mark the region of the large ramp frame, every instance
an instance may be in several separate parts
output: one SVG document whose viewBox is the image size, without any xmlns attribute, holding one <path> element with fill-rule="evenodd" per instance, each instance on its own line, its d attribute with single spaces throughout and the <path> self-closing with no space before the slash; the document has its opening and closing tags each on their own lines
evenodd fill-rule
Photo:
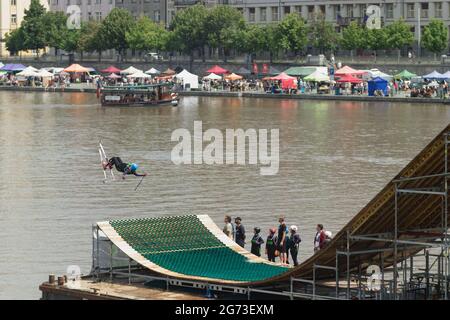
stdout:
<svg viewBox="0 0 450 320">
<path fill-rule="evenodd" d="M 319 251 L 296 268 L 284 269 L 273 269 L 262 277 L 236 279 L 195 274 L 195 270 L 189 274 L 174 271 L 138 254 L 115 230 L 109 222 L 99 223 L 94 227 L 97 233 L 96 240 L 100 239 L 98 232 L 103 231 L 109 240 L 130 258 L 129 271 L 132 260 L 154 272 L 159 276 L 188 281 L 198 281 L 208 285 L 227 285 L 234 288 L 243 287 L 247 293 L 257 290 L 256 286 L 272 286 L 285 283 L 290 289 L 282 294 L 292 297 L 331 298 L 388 298 L 392 299 L 409 298 L 412 292 L 421 292 L 419 296 L 423 298 L 435 297 L 448 299 L 449 285 L 449 248 L 450 240 L 448 234 L 448 155 L 450 128 L 450 124 L 434 139 L 392 180 L 338 233 L 325 249 Z M 275 267 L 248 253 L 223 235 L 220 229 L 206 216 L 198 216 L 207 230 L 226 247 L 235 253 L 244 257 L 248 263 L 256 262 L 265 266 Z M 377 279 L 381 284 L 376 288 L 370 285 L 374 275 L 367 274 L 367 269 L 376 266 L 381 270 Z M 103 271 L 93 261 L 93 270 Z M 109 272 L 112 278 L 114 271 L 112 262 Z M 170 252 L 162 252 L 162 257 Z M 429 260 L 435 258 L 434 262 Z"/>
</svg>

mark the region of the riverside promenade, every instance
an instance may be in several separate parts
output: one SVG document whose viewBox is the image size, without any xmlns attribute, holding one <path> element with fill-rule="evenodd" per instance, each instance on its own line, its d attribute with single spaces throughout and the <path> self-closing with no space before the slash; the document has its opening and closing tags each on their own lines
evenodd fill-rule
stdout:
<svg viewBox="0 0 450 320">
<path fill-rule="evenodd" d="M 403 96 L 385 97 L 361 95 L 344 95 L 322 94 L 309 93 L 299 94 L 273 94 L 254 91 L 234 92 L 219 90 L 217 91 L 178 91 L 178 94 L 182 97 L 217 97 L 240 98 L 278 99 L 310 100 L 331 101 L 349 101 L 372 102 L 416 103 L 421 104 L 450 104 L 450 99 L 432 98 L 426 98 L 418 97 L 414 98 Z M 49 87 L 51 88 L 24 86 L 0 86 L 0 91 L 32 92 L 67 93 L 96 93 L 96 88 L 91 84 L 86 84 L 72 84 L 70 87 L 60 88 Z"/>
</svg>

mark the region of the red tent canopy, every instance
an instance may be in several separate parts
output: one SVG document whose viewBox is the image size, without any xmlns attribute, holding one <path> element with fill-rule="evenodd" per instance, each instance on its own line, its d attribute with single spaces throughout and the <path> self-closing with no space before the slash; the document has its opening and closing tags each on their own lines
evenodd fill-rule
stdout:
<svg viewBox="0 0 450 320">
<path fill-rule="evenodd" d="M 283 72 L 278 75 L 270 78 L 270 80 L 296 80 L 296 78 L 288 75 L 285 73 Z"/>
<path fill-rule="evenodd" d="M 228 70 L 225 69 L 220 67 L 221 66 L 216 65 L 215 66 L 211 68 L 206 71 L 208 73 L 214 73 L 218 75 L 228 73 Z"/>
<path fill-rule="evenodd" d="M 350 74 L 346 74 L 341 76 L 340 76 L 336 82 L 341 83 L 360 83 L 363 81 L 360 79 L 355 77 Z"/>
<path fill-rule="evenodd" d="M 122 70 L 119 69 L 114 66 L 109 66 L 109 67 L 103 70 L 100 71 L 103 73 L 111 73 L 111 74 L 113 73 L 117 74 L 121 72 Z"/>
<path fill-rule="evenodd" d="M 281 85 L 282 89 L 296 89 L 297 87 L 297 83 L 296 85 L 297 78 L 295 77 L 290 76 L 283 72 L 278 75 L 273 77 L 270 77 L 269 80 L 272 80 L 281 81 Z"/>
<path fill-rule="evenodd" d="M 340 69 L 338 69 L 335 73 L 336 76 L 349 75 L 362 75 L 366 73 L 365 71 L 357 70 L 352 68 L 348 66 L 345 66 Z"/>
</svg>

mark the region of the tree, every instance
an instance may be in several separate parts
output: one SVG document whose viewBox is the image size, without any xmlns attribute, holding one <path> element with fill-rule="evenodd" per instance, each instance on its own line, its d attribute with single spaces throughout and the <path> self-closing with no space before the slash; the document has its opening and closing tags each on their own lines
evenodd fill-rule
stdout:
<svg viewBox="0 0 450 320">
<path fill-rule="evenodd" d="M 64 38 L 61 44 L 62 44 L 61 48 L 65 51 L 70 54 L 71 59 L 70 63 L 73 63 L 72 58 L 74 53 L 82 51 L 82 48 L 79 41 L 81 33 L 81 30 L 77 29 L 73 29 L 71 30 L 65 30 L 64 34 L 65 34 Z"/>
<path fill-rule="evenodd" d="M 132 49 L 141 51 L 156 50 L 163 50 L 166 46 L 168 39 L 168 31 L 161 24 L 157 24 L 147 17 L 144 17 L 139 19 L 135 25 L 127 32 L 125 36 L 129 47 Z"/>
<path fill-rule="evenodd" d="M 26 49 L 24 46 L 24 42 L 25 36 L 22 29 L 18 28 L 6 34 L 5 40 L 6 48 L 10 53 L 12 55 L 18 54 L 21 51 Z"/>
<path fill-rule="evenodd" d="M 212 8 L 208 13 L 205 25 L 206 26 L 208 43 L 212 49 L 223 49 L 223 55 L 225 61 L 229 52 L 234 46 L 236 37 L 239 33 L 239 31 L 245 29 L 245 21 L 242 15 L 236 8 L 224 5 L 219 5 Z"/>
<path fill-rule="evenodd" d="M 103 33 L 102 32 L 101 23 L 94 21 L 90 21 L 82 24 L 81 27 L 79 41 L 79 48 L 80 52 L 98 52 L 98 57 L 99 63 L 101 60 L 101 55 L 104 50 L 108 49 L 108 42 Z"/>
<path fill-rule="evenodd" d="M 46 12 L 45 7 L 41 5 L 39 0 L 31 0 L 30 6 L 28 10 L 25 10 L 25 15 L 20 28 L 21 28 L 24 35 L 24 48 L 27 49 L 35 50 L 39 57 L 39 50 L 45 48 L 46 44 L 46 36 L 44 20 L 43 18 Z"/>
<path fill-rule="evenodd" d="M 269 24 L 263 27 L 263 31 L 264 39 L 262 43 L 262 48 L 264 51 L 269 53 L 270 59 L 270 63 L 274 62 L 273 61 L 273 57 L 277 54 L 281 47 L 280 48 L 280 43 L 278 38 L 279 34 L 278 30 L 277 25 L 271 24 Z"/>
<path fill-rule="evenodd" d="M 58 55 L 58 49 L 62 48 L 64 44 L 63 43 L 66 37 L 67 32 L 69 31 L 67 27 L 67 16 L 62 12 L 46 12 L 42 18 L 44 26 L 45 38 L 46 45 L 50 47 L 55 48 L 55 55 Z"/>
<path fill-rule="evenodd" d="M 352 21 L 347 27 L 343 29 L 342 34 L 340 41 L 341 46 L 345 49 L 351 51 L 351 56 L 353 61 L 353 51 L 356 50 L 364 49 L 366 45 L 365 31 L 356 21 Z"/>
<path fill-rule="evenodd" d="M 174 17 L 171 24 L 170 29 L 172 33 L 169 40 L 170 46 L 172 48 L 179 52 L 189 55 L 192 64 L 194 51 L 199 50 L 204 57 L 203 49 L 206 44 L 207 38 L 207 31 L 206 22 L 208 15 L 207 9 L 201 5 L 195 5 L 178 12 Z"/>
<path fill-rule="evenodd" d="M 319 52 L 323 54 L 329 51 L 333 51 L 337 48 L 338 40 L 338 34 L 337 34 L 334 26 L 329 22 L 325 21 L 325 19 L 321 17 L 316 17 L 312 22 L 309 28 L 310 39 L 311 43 L 315 48 L 319 49 Z"/>
<path fill-rule="evenodd" d="M 297 54 L 299 51 L 303 50 L 306 45 L 307 41 L 307 29 L 306 25 L 304 21 L 299 14 L 295 13 L 291 13 L 284 17 L 284 18 L 279 24 L 276 31 L 280 47 L 285 50 L 291 51 Z"/>
<path fill-rule="evenodd" d="M 390 49 L 397 49 L 398 53 L 398 62 L 400 59 L 400 50 L 404 47 L 413 43 L 414 39 L 414 35 L 411 31 L 410 26 L 402 20 L 398 20 L 384 28 L 386 35 L 386 47 Z"/>
<path fill-rule="evenodd" d="M 367 48 L 373 50 L 375 59 L 376 62 L 377 56 L 377 52 L 378 50 L 382 50 L 387 48 L 387 33 L 384 27 L 380 29 L 365 29 L 365 37 L 367 41 Z"/>
<path fill-rule="evenodd" d="M 111 11 L 101 23 L 101 31 L 103 35 L 107 40 L 107 49 L 115 49 L 119 54 L 121 60 L 123 59 L 123 55 L 128 48 L 128 44 L 126 40 L 126 33 L 130 31 L 133 27 L 135 23 L 133 18 L 127 10 L 119 8 L 115 8 L 111 10 Z"/>
<path fill-rule="evenodd" d="M 435 60 L 437 54 L 442 52 L 443 50 L 447 48 L 448 40 L 448 30 L 444 24 L 441 20 L 433 19 L 424 29 L 423 37 L 422 42 L 425 48 L 431 52 L 433 52 Z"/>
</svg>

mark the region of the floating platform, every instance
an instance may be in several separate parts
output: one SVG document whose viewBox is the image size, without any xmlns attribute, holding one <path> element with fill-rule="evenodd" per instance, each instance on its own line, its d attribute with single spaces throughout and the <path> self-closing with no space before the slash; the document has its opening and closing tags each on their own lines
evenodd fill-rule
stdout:
<svg viewBox="0 0 450 320">
<path fill-rule="evenodd" d="M 293 298 L 317 298 L 317 285 L 329 288 L 330 283 L 335 282 L 335 288 L 324 292 L 322 298 L 341 299 L 345 290 L 345 299 L 368 298 L 392 299 L 418 297 L 427 299 L 432 296 L 444 299 L 449 297 L 450 238 L 448 234 L 448 195 L 450 124 L 441 132 L 353 218 L 335 236 L 327 246 L 296 267 L 287 267 L 269 262 L 250 253 L 228 238 L 216 224 L 206 215 L 191 215 L 167 217 L 115 220 L 97 223 L 93 229 L 93 259 L 91 276 L 101 281 L 108 275 L 111 282 L 116 278 L 128 278 L 129 283 L 136 277 L 150 281 L 166 281 L 167 286 L 182 286 L 240 294 L 265 293 Z M 369 287 L 367 269 L 373 266 L 381 269 L 380 288 L 374 289 Z M 418 268 L 414 260 L 417 256 L 424 258 L 424 267 Z M 389 280 L 385 275 L 390 272 L 393 276 Z M 430 257 L 436 257 L 436 262 L 430 262 Z M 437 253 L 430 253 L 430 249 L 436 249 Z M 433 266 L 437 269 L 433 275 Z"/>
</svg>

